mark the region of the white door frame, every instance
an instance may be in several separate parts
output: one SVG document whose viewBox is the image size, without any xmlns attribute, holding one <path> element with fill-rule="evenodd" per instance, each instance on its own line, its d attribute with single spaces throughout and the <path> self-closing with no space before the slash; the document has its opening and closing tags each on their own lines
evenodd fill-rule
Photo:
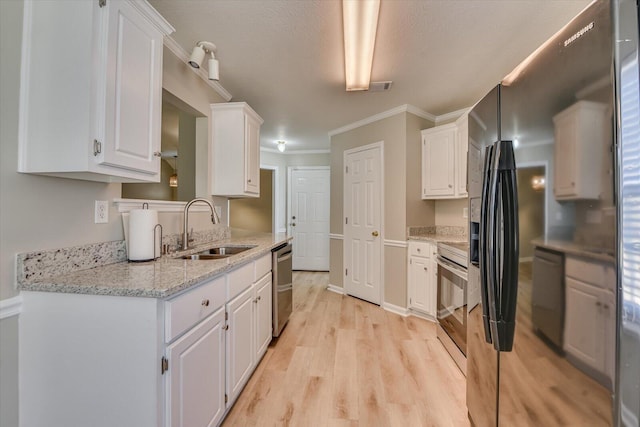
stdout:
<svg viewBox="0 0 640 427">
<path fill-rule="evenodd" d="M 274 165 L 261 164 L 260 169 L 273 170 L 272 187 L 272 207 L 273 205 L 272 213 L 273 217 L 272 230 L 273 233 L 277 233 L 281 230 L 278 230 L 278 219 L 281 214 L 281 210 L 280 203 L 281 195 L 279 189 L 279 180 L 280 182 L 279 173 L 279 167 Z"/>
<path fill-rule="evenodd" d="M 383 307 L 385 303 L 384 295 L 385 295 L 385 247 L 384 243 L 385 235 L 385 219 L 384 215 L 385 209 L 385 185 L 384 162 L 385 158 L 384 153 L 384 141 L 382 140 L 377 142 L 346 150 L 343 153 L 342 171 L 339 173 L 344 173 L 347 156 L 351 154 L 376 148 L 380 149 L 380 162 L 379 166 L 380 170 L 380 225 L 380 272 L 380 307 Z M 343 177 L 343 208 L 341 221 L 343 240 L 343 269 L 348 268 L 346 264 L 346 251 L 347 239 L 344 238 L 344 225 L 346 198 L 345 180 Z M 342 271 L 343 283 L 343 289 L 346 295 L 346 287 L 344 281 L 344 271 Z"/>
<path fill-rule="evenodd" d="M 287 209 L 285 215 L 285 222 L 288 235 L 292 235 L 292 232 L 290 224 L 290 218 L 292 209 L 291 204 L 292 196 L 291 192 L 292 188 L 292 172 L 295 170 L 329 170 L 330 173 L 330 166 L 289 166 L 287 169 Z"/>
</svg>

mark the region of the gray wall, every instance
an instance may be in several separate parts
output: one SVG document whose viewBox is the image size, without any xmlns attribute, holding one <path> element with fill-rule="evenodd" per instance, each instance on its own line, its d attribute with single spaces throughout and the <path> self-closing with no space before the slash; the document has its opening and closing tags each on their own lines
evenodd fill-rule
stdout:
<svg viewBox="0 0 640 427">
<path fill-rule="evenodd" d="M 23 0 L 0 1 L 0 112 L 0 301 L 17 296 L 15 273 L 15 257 L 17 253 L 123 239 L 121 217 L 112 205 L 109 214 L 109 224 L 94 224 L 94 200 L 110 200 L 121 197 L 121 185 L 40 176 L 17 173 L 18 123 Z M 10 427 L 16 426 L 18 419 L 18 367 L 17 356 L 18 322 L 15 316 L 0 320 L 0 425 Z M 188 102 L 208 116 L 208 102 L 223 102 L 218 95 L 165 48 L 164 80 L 162 84 L 167 84 L 175 95 Z"/>
<path fill-rule="evenodd" d="M 434 201 L 421 201 L 421 141 L 420 130 L 431 127 L 433 123 L 408 113 L 401 113 L 331 137 L 331 200 L 330 233 L 343 235 L 343 161 L 344 151 L 384 140 L 384 165 L 383 169 L 384 183 L 384 240 L 407 241 L 407 225 L 418 226 L 435 225 L 435 214 Z M 407 289 L 406 278 L 406 249 L 390 246 L 384 246 L 384 287 L 385 293 L 384 302 L 406 308 Z M 330 245 L 330 283 L 335 286 L 343 287 L 343 241 L 332 238 Z"/>
</svg>

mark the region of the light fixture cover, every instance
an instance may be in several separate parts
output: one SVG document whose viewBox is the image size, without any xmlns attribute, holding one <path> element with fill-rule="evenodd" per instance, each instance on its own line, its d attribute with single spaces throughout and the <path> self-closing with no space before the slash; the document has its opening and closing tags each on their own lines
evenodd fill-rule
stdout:
<svg viewBox="0 0 640 427">
<path fill-rule="evenodd" d="M 219 64 L 218 60 L 214 57 L 212 52 L 212 56 L 208 61 L 208 76 L 209 80 L 213 80 L 218 81 L 219 79 Z"/>
<path fill-rule="evenodd" d="M 286 148 L 285 146 L 286 142 L 284 141 L 278 141 L 278 149 L 280 152 L 284 152 Z"/>
<path fill-rule="evenodd" d="M 201 65 L 205 55 L 205 51 L 199 44 L 194 47 L 191 56 L 189 60 L 189 65 L 194 68 L 200 68 Z"/>
<path fill-rule="evenodd" d="M 380 4 L 380 0 L 343 0 L 343 18 L 346 91 L 352 91 L 369 90 L 374 49 Z"/>
</svg>

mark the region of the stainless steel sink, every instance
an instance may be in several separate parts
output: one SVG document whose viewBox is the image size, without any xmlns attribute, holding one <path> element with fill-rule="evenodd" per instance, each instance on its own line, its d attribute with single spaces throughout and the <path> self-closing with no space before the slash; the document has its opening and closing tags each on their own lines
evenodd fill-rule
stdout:
<svg viewBox="0 0 640 427">
<path fill-rule="evenodd" d="M 222 254 L 194 254 L 192 255 L 188 255 L 180 257 L 181 259 L 194 260 L 209 260 L 222 259 L 230 257 L 232 255 Z"/>
<path fill-rule="evenodd" d="M 233 255 L 241 253 L 250 249 L 254 248 L 256 246 L 227 246 L 221 247 L 212 248 L 198 253 L 202 254 L 229 255 Z"/>
<path fill-rule="evenodd" d="M 180 259 L 201 260 L 209 260 L 222 259 L 227 258 L 233 255 L 241 253 L 250 249 L 254 248 L 256 246 L 224 246 L 222 247 L 218 247 L 212 248 L 190 255 L 181 256 Z"/>
</svg>

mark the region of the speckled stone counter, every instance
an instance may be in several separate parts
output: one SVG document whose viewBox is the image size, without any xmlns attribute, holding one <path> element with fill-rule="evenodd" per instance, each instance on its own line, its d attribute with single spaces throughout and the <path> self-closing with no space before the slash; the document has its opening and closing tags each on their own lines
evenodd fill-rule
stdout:
<svg viewBox="0 0 640 427">
<path fill-rule="evenodd" d="M 166 298 L 207 279 L 259 258 L 268 253 L 274 248 L 290 240 L 284 233 L 277 234 L 245 232 L 233 229 L 229 238 L 197 246 L 187 251 L 171 253 L 155 261 L 136 263 L 127 262 L 123 242 L 108 242 L 102 252 L 109 252 L 109 249 L 117 248 L 117 254 L 106 256 L 113 263 L 104 263 L 104 257 L 94 255 L 94 264 L 99 266 L 71 271 L 69 264 L 74 264 L 74 257 L 83 247 L 19 254 L 18 259 L 18 281 L 20 290 L 27 291 L 57 292 L 82 294 Z M 223 259 L 207 260 L 182 260 L 180 256 L 192 254 L 212 247 L 233 246 L 256 246 L 246 251 Z M 50 257 L 55 252 L 59 253 L 58 257 L 63 261 L 56 268 L 54 263 L 44 271 L 57 273 L 47 277 L 45 273 L 29 274 L 25 267 L 42 261 L 42 257 Z"/>
<path fill-rule="evenodd" d="M 408 227 L 408 240 L 427 241 L 432 243 L 445 242 L 467 242 L 468 240 L 466 229 L 465 227 L 446 226 L 433 226 L 429 227 Z"/>
<path fill-rule="evenodd" d="M 617 262 L 613 251 L 602 248 L 595 248 L 586 246 L 575 242 L 541 237 L 542 238 L 533 239 L 531 242 L 533 246 L 558 251 L 570 255 L 579 256 L 592 259 L 594 260 L 608 262 L 614 264 Z"/>
</svg>

